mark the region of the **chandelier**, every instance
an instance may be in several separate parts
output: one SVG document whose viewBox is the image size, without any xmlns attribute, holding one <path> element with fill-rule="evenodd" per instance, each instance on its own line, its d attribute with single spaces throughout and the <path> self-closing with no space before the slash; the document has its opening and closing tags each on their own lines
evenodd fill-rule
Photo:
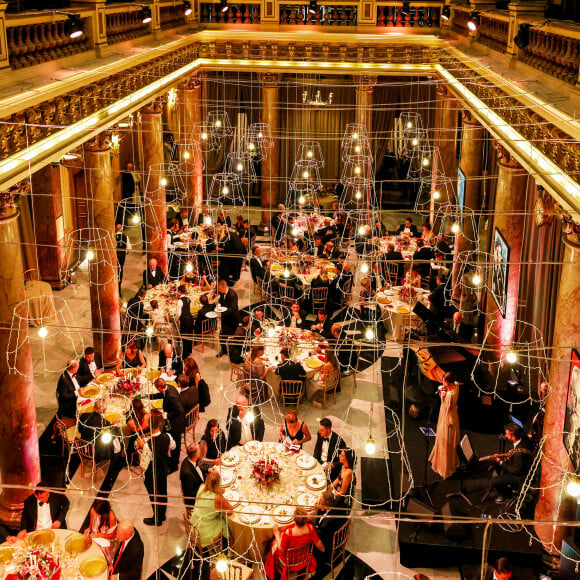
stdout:
<svg viewBox="0 0 580 580">
<path fill-rule="evenodd" d="M 320 89 L 318 88 L 312 97 L 309 90 L 304 90 L 302 94 L 302 102 L 314 106 L 326 106 L 332 104 L 333 93 L 329 91 L 327 99 L 323 100 Z"/>
</svg>

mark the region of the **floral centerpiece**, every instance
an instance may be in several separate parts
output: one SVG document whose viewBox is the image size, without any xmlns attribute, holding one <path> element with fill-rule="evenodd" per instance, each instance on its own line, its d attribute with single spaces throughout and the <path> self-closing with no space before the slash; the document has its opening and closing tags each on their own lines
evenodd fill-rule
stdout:
<svg viewBox="0 0 580 580">
<path fill-rule="evenodd" d="M 405 302 L 410 303 L 415 299 L 417 293 L 415 288 L 408 284 L 405 284 L 401 289 L 401 297 Z"/>
<path fill-rule="evenodd" d="M 141 386 L 139 379 L 136 378 L 122 377 L 116 386 L 117 393 L 130 397 L 136 394 L 140 390 Z"/>
<path fill-rule="evenodd" d="M 275 482 L 279 481 L 280 475 L 280 468 L 278 464 L 275 460 L 268 457 L 266 457 L 257 461 L 253 465 L 252 474 L 251 474 L 257 483 L 267 486 Z"/>
<path fill-rule="evenodd" d="M 61 573 L 61 568 L 57 558 L 50 553 L 42 550 L 35 550 L 26 554 L 20 564 L 18 573 L 14 577 L 19 580 L 31 580 L 46 579 L 59 580 Z"/>
</svg>

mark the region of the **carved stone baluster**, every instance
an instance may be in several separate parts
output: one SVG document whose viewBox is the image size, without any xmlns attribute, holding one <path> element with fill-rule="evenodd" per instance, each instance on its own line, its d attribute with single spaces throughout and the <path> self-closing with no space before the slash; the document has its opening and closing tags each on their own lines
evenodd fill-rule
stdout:
<svg viewBox="0 0 580 580">
<path fill-rule="evenodd" d="M 48 42 L 45 34 L 48 23 L 39 23 L 37 27 L 38 41 L 40 46 L 39 53 L 39 57 L 43 62 L 47 62 L 51 59 L 48 54 Z"/>
<path fill-rule="evenodd" d="M 23 27 L 12 27 L 7 30 L 13 31 L 13 43 L 10 49 L 10 61 L 11 67 L 15 69 L 22 68 L 25 62 L 25 59 L 23 59 L 23 55 L 26 50 L 25 46 L 22 39 L 23 31 Z"/>
<path fill-rule="evenodd" d="M 349 22 L 349 16 L 348 9 L 346 6 L 342 6 L 342 16 L 341 21 L 342 19 L 342 25 L 347 26 L 348 26 Z"/>
<path fill-rule="evenodd" d="M 395 26 L 394 25 L 395 11 L 394 7 L 387 6 L 385 7 L 386 13 L 386 26 L 389 27 Z"/>
<path fill-rule="evenodd" d="M 56 41 L 53 35 L 54 23 L 49 23 L 47 27 L 46 36 L 48 44 L 48 54 L 51 60 L 54 60 L 58 58 L 55 49 Z"/>
<path fill-rule="evenodd" d="M 403 20 L 403 16 L 399 7 L 393 7 L 393 10 L 396 10 L 396 21 L 394 21 L 393 25 L 396 26 L 404 26 Z"/>
<path fill-rule="evenodd" d="M 14 68 L 13 64 L 15 57 L 15 43 L 14 41 L 15 31 L 14 27 L 10 27 L 6 29 L 7 45 L 9 57 L 9 63 L 13 69 Z"/>
<path fill-rule="evenodd" d="M 26 67 L 34 63 L 32 53 L 34 49 L 34 45 L 31 41 L 31 27 L 32 26 L 28 25 L 23 27 L 22 41 L 23 43 L 22 62 L 22 66 Z"/>
</svg>

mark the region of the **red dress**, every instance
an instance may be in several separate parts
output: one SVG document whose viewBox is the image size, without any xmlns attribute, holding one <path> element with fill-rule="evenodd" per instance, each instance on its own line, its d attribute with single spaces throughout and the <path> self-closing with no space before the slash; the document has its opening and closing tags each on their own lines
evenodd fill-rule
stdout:
<svg viewBox="0 0 580 580">
<path fill-rule="evenodd" d="M 313 525 L 307 522 L 306 527 L 309 533 L 298 536 L 294 536 L 290 534 L 291 527 L 282 533 L 280 545 L 274 552 L 274 548 L 268 553 L 265 564 L 265 571 L 268 578 L 274 579 L 276 574 L 276 559 L 280 559 L 284 566 L 281 580 L 287 580 L 287 572 L 290 571 L 294 572 L 304 569 L 304 566 L 298 566 L 286 565 L 284 552 L 291 548 L 304 547 L 305 552 L 310 552 L 310 544 L 316 544 L 319 540 Z M 311 555 L 308 569 L 311 574 L 316 570 L 316 559 Z"/>
</svg>

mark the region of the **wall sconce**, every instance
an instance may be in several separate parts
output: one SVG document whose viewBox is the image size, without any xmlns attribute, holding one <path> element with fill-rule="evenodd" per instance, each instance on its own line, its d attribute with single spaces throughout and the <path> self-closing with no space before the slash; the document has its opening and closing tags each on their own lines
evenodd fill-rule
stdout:
<svg viewBox="0 0 580 580">
<path fill-rule="evenodd" d="M 119 155 L 121 138 L 120 134 L 116 132 L 113 132 L 110 138 L 111 154 L 116 157 Z"/>
<path fill-rule="evenodd" d="M 168 95 L 168 106 L 170 110 L 176 109 L 175 108 L 177 104 L 177 89 L 173 88 L 169 90 Z"/>
</svg>

